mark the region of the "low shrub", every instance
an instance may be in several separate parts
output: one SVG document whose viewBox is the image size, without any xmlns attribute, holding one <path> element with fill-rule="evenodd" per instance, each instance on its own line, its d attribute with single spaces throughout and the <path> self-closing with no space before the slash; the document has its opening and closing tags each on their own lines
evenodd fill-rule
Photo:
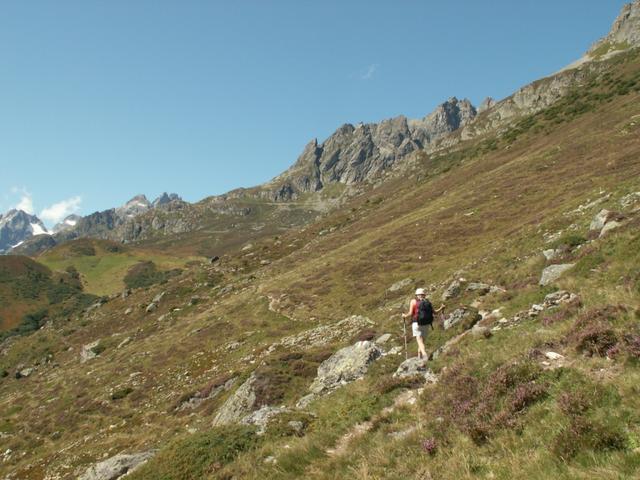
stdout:
<svg viewBox="0 0 640 480">
<path fill-rule="evenodd" d="M 254 427 L 233 425 L 233 426 L 216 427 L 209 431 L 191 435 L 185 438 L 174 440 L 160 450 L 156 456 L 126 477 L 131 480 L 160 479 L 185 480 L 204 478 L 208 478 L 233 461 L 239 454 L 254 449 L 259 445 L 260 439 L 256 434 Z"/>
<path fill-rule="evenodd" d="M 571 420 L 568 426 L 564 427 L 553 441 L 552 450 L 560 459 L 567 460 L 573 457 L 579 452 L 586 449 L 598 451 L 603 450 L 607 451 L 616 450 L 622 450 L 626 448 L 627 440 L 626 436 L 622 430 L 617 426 L 598 422 L 590 419 L 584 416 L 574 416 Z"/>
<path fill-rule="evenodd" d="M 424 377 L 420 375 L 411 376 L 402 378 L 395 378 L 389 375 L 387 375 L 378 378 L 378 379 L 373 386 L 373 390 L 380 395 L 386 394 L 398 389 L 411 389 L 418 388 L 424 385 L 425 381 Z"/>
<path fill-rule="evenodd" d="M 588 356 L 599 356 L 604 357 L 618 343 L 618 338 L 616 333 L 611 324 L 619 316 L 626 312 L 626 308 L 619 306 L 607 306 L 603 308 L 597 308 L 591 309 L 580 315 L 567 335 L 567 340 L 574 346 L 577 351 Z"/>
<path fill-rule="evenodd" d="M 170 278 L 177 276 L 181 273 L 181 269 L 175 269 L 167 271 L 159 271 L 153 261 L 143 261 L 131 267 L 123 280 L 125 284 L 128 288 L 141 288 L 165 282 Z"/>
<path fill-rule="evenodd" d="M 112 393 L 110 398 L 115 401 L 118 400 L 122 399 L 126 397 L 133 392 L 133 388 L 129 387 L 125 387 L 120 389 L 116 390 Z"/>
<path fill-rule="evenodd" d="M 447 385 L 447 389 L 437 390 L 436 397 L 428 403 L 433 410 L 427 414 L 432 418 L 440 418 L 443 422 L 433 428 L 442 429 L 452 425 L 466 435 L 476 444 L 483 444 L 498 430 L 504 428 L 512 428 L 518 425 L 521 414 L 529 407 L 547 395 L 548 385 L 540 379 L 544 372 L 539 365 L 528 359 L 501 366 L 495 370 L 483 381 L 472 374 L 469 367 L 462 365 L 452 367 L 443 373 L 440 384 Z"/>
<path fill-rule="evenodd" d="M 306 388 L 311 381 L 316 375 L 318 366 L 331 355 L 332 351 L 323 349 L 309 352 L 287 352 L 270 359 L 256 370 L 256 377 L 254 385 L 257 406 L 273 405 L 282 403 L 295 392 Z"/>
</svg>

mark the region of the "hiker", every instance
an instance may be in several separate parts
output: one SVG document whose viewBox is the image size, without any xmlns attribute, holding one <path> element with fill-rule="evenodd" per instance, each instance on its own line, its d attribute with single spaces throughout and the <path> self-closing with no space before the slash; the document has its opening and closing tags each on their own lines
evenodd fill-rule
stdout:
<svg viewBox="0 0 640 480">
<path fill-rule="evenodd" d="M 402 315 L 403 319 L 411 318 L 412 331 L 413 335 L 416 339 L 418 346 L 418 357 L 426 359 L 427 355 L 424 344 L 424 340 L 427 335 L 429 326 L 433 327 L 433 321 L 434 313 L 441 313 L 445 308 L 443 304 L 435 311 L 432 305 L 426 297 L 426 291 L 422 288 L 418 288 L 415 292 L 415 298 L 411 300 L 408 312 Z"/>
</svg>

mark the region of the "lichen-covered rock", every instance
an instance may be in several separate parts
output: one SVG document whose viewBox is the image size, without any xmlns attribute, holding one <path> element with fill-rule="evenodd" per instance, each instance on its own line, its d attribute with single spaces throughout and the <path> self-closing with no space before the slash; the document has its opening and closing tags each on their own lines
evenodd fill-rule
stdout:
<svg viewBox="0 0 640 480">
<path fill-rule="evenodd" d="M 578 296 L 575 294 L 564 290 L 560 290 L 549 294 L 545 296 L 543 303 L 544 308 L 549 308 L 564 303 L 568 303 L 577 300 Z"/>
<path fill-rule="evenodd" d="M 344 384 L 351 382 L 360 378 L 365 374 L 370 364 L 381 356 L 382 352 L 378 346 L 374 343 L 369 341 L 361 341 L 353 345 L 339 350 L 319 366 L 317 376 L 310 388 L 311 393 L 318 394 L 332 390 Z"/>
<path fill-rule="evenodd" d="M 610 220 L 612 221 L 607 222 L 600 232 L 599 237 L 602 237 L 612 230 L 613 230 L 622 226 L 622 223 L 614 220 Z"/>
<path fill-rule="evenodd" d="M 213 426 L 223 425 L 240 422 L 244 417 L 253 412 L 256 406 L 256 395 L 254 387 L 256 376 L 254 372 L 225 402 L 218 411 L 213 421 Z"/>
<path fill-rule="evenodd" d="M 593 219 L 590 224 L 590 230 L 600 230 L 604 227 L 608 220 L 611 214 L 610 210 L 602 209 Z"/>
<path fill-rule="evenodd" d="M 442 300 L 445 301 L 458 295 L 459 295 L 464 281 L 460 279 L 454 279 L 449 285 L 442 295 Z"/>
<path fill-rule="evenodd" d="M 436 383 L 438 379 L 436 375 L 427 367 L 428 363 L 426 359 L 422 359 L 417 357 L 413 357 L 406 360 L 401 364 L 393 375 L 394 378 L 403 378 L 417 376 L 419 375 L 424 377 L 427 383 Z"/>
<path fill-rule="evenodd" d="M 98 340 L 82 346 L 80 362 L 83 363 L 96 357 L 97 353 L 95 352 L 95 348 L 97 347 L 101 340 Z"/>
<path fill-rule="evenodd" d="M 389 292 L 395 292 L 403 289 L 409 286 L 413 283 L 413 279 L 411 278 L 405 278 L 391 285 L 388 289 Z"/>
<path fill-rule="evenodd" d="M 562 276 L 563 273 L 572 268 L 576 264 L 570 263 L 568 264 L 561 264 L 551 265 L 545 268 L 542 273 L 539 283 L 541 286 L 545 286 L 555 281 Z"/>
<path fill-rule="evenodd" d="M 132 454 L 120 454 L 98 463 L 88 468 L 83 474 L 78 477 L 78 480 L 115 480 L 131 472 L 148 460 L 156 453 L 153 451 Z"/>
<path fill-rule="evenodd" d="M 240 423 L 247 425 L 252 425 L 257 427 L 257 433 L 260 435 L 264 434 L 268 425 L 273 418 L 289 411 L 287 408 L 281 407 L 264 406 L 259 409 L 247 415 L 241 419 Z"/>
<path fill-rule="evenodd" d="M 443 327 L 446 331 L 447 330 L 462 322 L 463 321 L 468 322 L 467 327 L 470 328 L 482 318 L 477 312 L 477 311 L 464 308 L 460 308 L 455 310 L 444 320 Z"/>
<path fill-rule="evenodd" d="M 491 285 L 485 283 L 477 282 L 473 282 L 469 283 L 466 289 L 468 291 L 477 293 L 480 295 L 484 295 L 488 293 L 491 289 Z"/>
<path fill-rule="evenodd" d="M 547 261 L 551 261 L 556 259 L 561 255 L 561 251 L 557 249 L 547 249 L 542 252 L 544 257 Z"/>
</svg>

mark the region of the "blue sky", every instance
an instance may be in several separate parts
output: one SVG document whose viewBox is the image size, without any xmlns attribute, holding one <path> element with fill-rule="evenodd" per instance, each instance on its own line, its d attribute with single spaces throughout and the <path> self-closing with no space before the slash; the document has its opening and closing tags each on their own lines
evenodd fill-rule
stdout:
<svg viewBox="0 0 640 480">
<path fill-rule="evenodd" d="M 579 57 L 596 40 L 607 33 L 625 0 L 426 1 L 403 0 L 245 1 L 84 0 L 8 1 L 0 2 L 0 213 L 18 205 L 44 216 L 48 225 L 70 211 L 86 214 L 120 205 L 139 192 L 152 199 L 163 191 L 177 192 L 189 201 L 269 180 L 294 162 L 306 143 L 316 136 L 321 142 L 343 123 L 372 122 L 402 114 L 420 118 L 450 96 L 466 97 L 478 105 L 486 95 L 501 99 L 522 85 L 554 72 Z"/>
</svg>

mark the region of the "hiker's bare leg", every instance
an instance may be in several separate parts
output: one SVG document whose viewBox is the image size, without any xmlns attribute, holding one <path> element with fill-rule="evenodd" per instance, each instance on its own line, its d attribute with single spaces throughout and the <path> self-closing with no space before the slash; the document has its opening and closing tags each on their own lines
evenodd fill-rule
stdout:
<svg viewBox="0 0 640 480">
<path fill-rule="evenodd" d="M 422 336 L 417 336 L 416 338 L 418 345 L 418 356 L 426 359 L 427 357 L 426 351 L 424 343 L 423 338 Z"/>
</svg>

